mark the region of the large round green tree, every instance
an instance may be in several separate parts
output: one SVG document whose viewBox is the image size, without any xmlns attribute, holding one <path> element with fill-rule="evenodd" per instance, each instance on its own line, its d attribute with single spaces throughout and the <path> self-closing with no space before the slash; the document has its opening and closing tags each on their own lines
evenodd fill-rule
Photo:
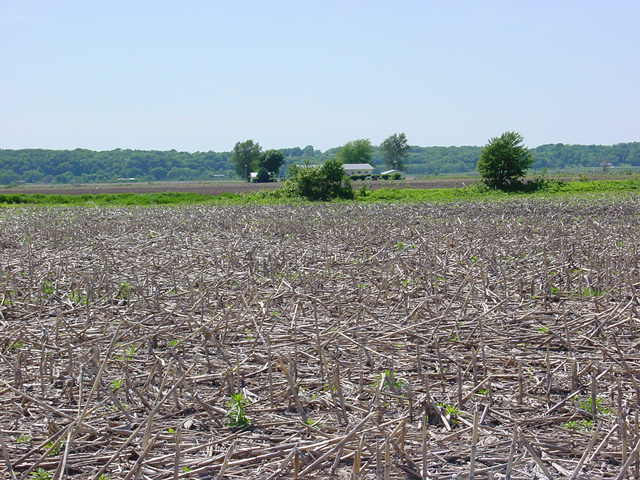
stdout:
<svg viewBox="0 0 640 480">
<path fill-rule="evenodd" d="M 404 163 L 409 151 L 409 147 L 405 133 L 398 134 L 393 134 L 381 143 L 380 147 L 383 153 L 386 165 L 391 169 L 404 170 Z"/>
<path fill-rule="evenodd" d="M 247 140 L 244 142 L 237 142 L 234 147 L 231 157 L 231 160 L 239 177 L 247 181 L 250 181 L 250 172 L 254 169 L 258 169 L 262 153 L 262 149 L 260 145 L 252 140 Z"/>
<path fill-rule="evenodd" d="M 534 160 L 531 153 L 523 144 L 523 138 L 518 132 L 508 131 L 497 137 L 491 138 L 488 143 L 481 151 L 478 167 L 479 172 L 485 184 L 491 188 L 500 189 L 508 189 L 516 187 Z"/>
<path fill-rule="evenodd" d="M 370 141 L 367 139 L 359 139 L 346 143 L 337 153 L 336 158 L 343 164 L 361 164 L 370 163 L 373 153 L 373 148 Z"/>
</svg>

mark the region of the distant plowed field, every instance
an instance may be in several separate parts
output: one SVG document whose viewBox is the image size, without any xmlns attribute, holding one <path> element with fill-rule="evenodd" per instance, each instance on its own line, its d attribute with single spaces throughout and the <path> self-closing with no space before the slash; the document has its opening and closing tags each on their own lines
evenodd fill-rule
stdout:
<svg viewBox="0 0 640 480">
<path fill-rule="evenodd" d="M 147 193 L 170 192 L 182 192 L 208 194 L 218 194 L 227 192 L 236 193 L 251 192 L 275 189 L 282 185 L 278 183 L 216 182 L 158 182 L 160 183 L 96 184 L 70 185 L 33 185 L 10 188 L 0 189 L 0 193 L 8 193 L 79 194 L 108 193 Z M 378 181 L 368 182 L 355 181 L 353 184 L 356 188 L 365 183 L 373 189 L 386 188 L 416 188 L 423 189 L 460 187 L 472 183 L 475 180 L 443 179 L 441 180 L 404 181 Z"/>
<path fill-rule="evenodd" d="M 640 353 L 640 197 L 629 195 L 625 199 L 525 200 L 437 205 L 346 204 L 293 206 L 8 209 L 0 211 L 0 479 L 132 480 L 301 479 L 556 479 L 637 478 L 640 472 Z"/>
<path fill-rule="evenodd" d="M 111 183 L 68 185 L 39 184 L 35 185 L 23 185 L 10 188 L 0 188 L 0 194 L 38 193 L 45 194 L 51 194 L 144 193 L 180 192 L 207 194 L 215 195 L 223 193 L 240 193 L 279 189 L 282 183 L 251 183 L 236 181 L 216 181 L 214 182 L 162 182 L 140 183 Z M 353 181 L 353 187 L 358 188 L 364 184 L 372 189 L 395 188 L 422 189 L 457 188 L 479 182 L 479 177 L 444 177 L 440 178 L 421 180 L 381 181 Z M 596 175 L 589 175 L 590 180 L 603 179 L 613 180 L 622 179 L 628 179 L 628 176 Z M 560 179 L 567 181 L 576 180 L 576 176 L 567 176 Z"/>
</svg>

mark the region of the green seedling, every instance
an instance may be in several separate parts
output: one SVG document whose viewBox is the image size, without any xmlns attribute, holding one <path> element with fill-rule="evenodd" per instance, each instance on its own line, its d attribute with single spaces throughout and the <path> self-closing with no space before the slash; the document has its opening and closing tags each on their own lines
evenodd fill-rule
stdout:
<svg viewBox="0 0 640 480">
<path fill-rule="evenodd" d="M 49 442 L 45 444 L 44 449 L 48 457 L 49 456 L 55 456 L 59 455 L 64 444 L 65 443 L 61 441 L 57 441 L 55 442 Z"/>
<path fill-rule="evenodd" d="M 122 282 L 119 286 L 118 291 L 116 295 L 116 298 L 122 300 L 126 300 L 130 298 L 133 292 L 133 285 L 127 282 Z"/>
<path fill-rule="evenodd" d="M 589 413 L 593 414 L 594 412 L 593 403 L 591 398 L 587 398 L 583 399 L 579 399 L 577 402 L 577 407 Z M 607 414 L 611 413 L 611 409 L 603 405 L 604 399 L 599 396 L 596 400 L 596 405 L 595 412 L 603 414 Z"/>
<path fill-rule="evenodd" d="M 174 434 L 176 433 L 176 430 L 173 428 L 171 427 L 167 429 L 167 433 Z"/>
<path fill-rule="evenodd" d="M 396 392 L 401 390 L 406 384 L 404 380 L 398 377 L 394 371 L 390 369 L 385 369 L 380 375 L 380 379 L 378 383 L 378 389 L 382 390 L 386 388 L 392 391 Z"/>
<path fill-rule="evenodd" d="M 605 291 L 596 288 L 590 287 L 586 287 L 580 290 L 580 296 L 585 297 L 598 297 L 604 295 Z"/>
<path fill-rule="evenodd" d="M 452 424 L 456 424 L 460 421 L 456 418 L 461 415 L 463 412 L 453 405 L 444 403 L 437 403 L 436 405 L 444 409 L 445 416 L 447 417 Z"/>
<path fill-rule="evenodd" d="M 570 430 L 579 431 L 583 431 L 592 430 L 594 426 L 594 422 L 591 420 L 572 420 L 574 421 L 569 421 L 562 424 L 562 428 L 563 427 Z"/>
<path fill-rule="evenodd" d="M 41 289 L 44 294 L 48 295 L 52 295 L 55 293 L 55 289 L 53 283 L 53 282 L 46 280 L 44 281 L 43 281 Z"/>
<path fill-rule="evenodd" d="M 18 340 L 11 343 L 8 348 L 9 351 L 14 352 L 24 347 L 25 345 L 25 343 L 21 341 Z"/>
<path fill-rule="evenodd" d="M 463 412 L 453 405 L 444 403 L 438 403 L 437 405 L 441 407 L 445 410 L 445 414 L 446 414 L 453 417 L 454 416 L 458 416 Z"/>
<path fill-rule="evenodd" d="M 32 438 L 30 435 L 28 435 L 24 434 L 26 435 L 21 435 L 16 439 L 16 443 L 20 444 L 29 443 L 31 442 Z"/>
<path fill-rule="evenodd" d="M 167 345 L 168 347 L 173 348 L 177 347 L 180 343 L 180 340 L 176 339 L 174 339 L 169 341 L 168 340 Z"/>
<path fill-rule="evenodd" d="M 135 357 L 138 351 L 139 346 L 136 344 L 132 344 L 126 349 L 125 353 L 128 359 L 131 360 Z"/>
<path fill-rule="evenodd" d="M 124 383 L 124 379 L 116 379 L 111 382 L 111 387 L 113 392 L 115 392 L 122 388 L 122 387 Z"/>
<path fill-rule="evenodd" d="M 138 351 L 139 347 L 139 345 L 135 344 L 131 344 L 122 351 L 122 354 L 117 356 L 116 358 L 121 361 L 129 361 L 134 359 Z"/>
<path fill-rule="evenodd" d="M 6 290 L 0 297 L 0 306 L 8 306 L 13 305 L 12 297 L 15 295 L 15 292 L 11 290 Z"/>
<path fill-rule="evenodd" d="M 248 402 L 243 393 L 232 394 L 227 406 L 228 406 L 227 417 L 227 425 L 234 428 L 246 428 L 251 424 L 251 420 L 246 414 L 246 409 Z"/>
<path fill-rule="evenodd" d="M 540 327 L 537 330 L 539 333 L 548 334 L 550 331 L 549 327 L 544 325 Z"/>
<path fill-rule="evenodd" d="M 191 472 L 193 469 L 187 466 L 183 466 L 181 469 L 182 472 L 187 473 Z"/>
<path fill-rule="evenodd" d="M 69 295 L 69 300 L 74 304 L 81 305 L 85 305 L 85 306 L 89 304 L 89 301 L 87 295 L 85 295 L 78 291 L 72 291 Z"/>
<path fill-rule="evenodd" d="M 333 393 L 337 392 L 337 389 L 335 385 L 329 383 L 325 383 L 321 388 L 322 391 L 327 392 Z"/>
<path fill-rule="evenodd" d="M 481 388 L 483 389 L 479 389 L 475 392 L 479 395 L 486 395 L 490 392 L 489 391 L 488 389 Z"/>
<path fill-rule="evenodd" d="M 42 468 L 38 468 L 38 469 L 30 474 L 29 479 L 32 480 L 52 480 L 53 478 L 53 473 L 47 471 Z"/>
</svg>

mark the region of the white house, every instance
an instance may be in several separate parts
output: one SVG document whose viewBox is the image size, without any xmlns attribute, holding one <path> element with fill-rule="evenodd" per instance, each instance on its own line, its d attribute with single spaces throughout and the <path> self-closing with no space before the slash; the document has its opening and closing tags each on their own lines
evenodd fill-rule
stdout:
<svg viewBox="0 0 640 480">
<path fill-rule="evenodd" d="M 369 175 L 373 173 L 374 167 L 367 163 L 368 164 L 343 164 L 343 169 L 344 167 L 345 172 L 348 176 L 359 175 Z"/>
</svg>

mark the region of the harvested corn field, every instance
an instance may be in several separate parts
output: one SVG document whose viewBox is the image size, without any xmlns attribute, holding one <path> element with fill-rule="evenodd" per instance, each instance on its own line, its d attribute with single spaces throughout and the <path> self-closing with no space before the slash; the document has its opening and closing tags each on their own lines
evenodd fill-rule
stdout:
<svg viewBox="0 0 640 480">
<path fill-rule="evenodd" d="M 544 200 L 442 205 L 329 205 L 297 207 L 208 207 L 113 209 L 26 209 L 0 211 L 0 476 L 23 479 L 325 479 L 573 478 L 640 478 L 639 368 L 640 320 L 640 197 L 620 199 Z"/>
</svg>

